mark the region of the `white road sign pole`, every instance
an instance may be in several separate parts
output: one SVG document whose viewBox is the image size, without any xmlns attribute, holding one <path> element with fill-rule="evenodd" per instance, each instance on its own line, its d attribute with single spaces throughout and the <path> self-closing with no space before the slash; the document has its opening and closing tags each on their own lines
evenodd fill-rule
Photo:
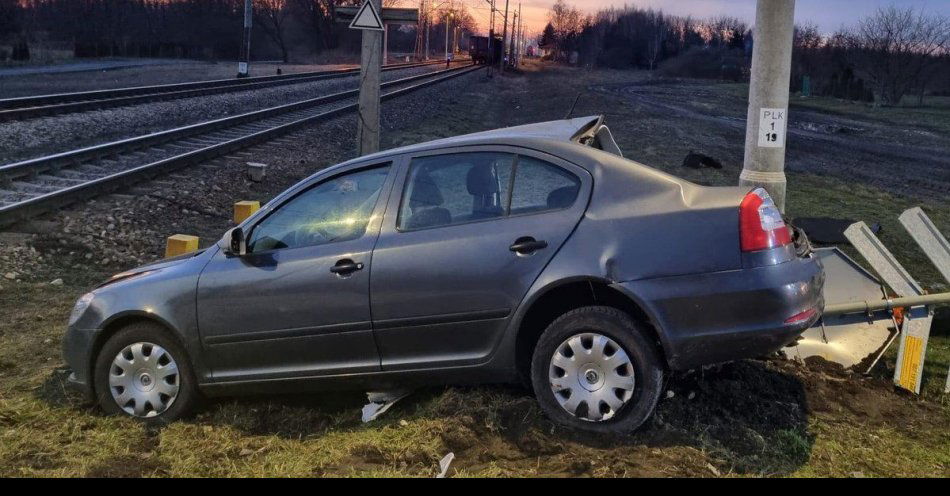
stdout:
<svg viewBox="0 0 950 496">
<path fill-rule="evenodd" d="M 362 29 L 361 70 L 357 146 L 357 152 L 360 156 L 374 153 L 379 150 L 380 134 L 380 76 L 382 60 L 382 42 L 384 26 L 379 14 L 381 7 L 381 0 L 365 0 L 350 25 L 350 29 Z"/>
</svg>

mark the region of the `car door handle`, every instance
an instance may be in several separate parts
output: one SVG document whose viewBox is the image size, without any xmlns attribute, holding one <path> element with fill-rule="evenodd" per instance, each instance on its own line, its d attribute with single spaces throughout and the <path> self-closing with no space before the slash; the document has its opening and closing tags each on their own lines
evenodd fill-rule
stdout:
<svg viewBox="0 0 950 496">
<path fill-rule="evenodd" d="M 341 276 L 350 274 L 359 270 L 362 270 L 364 265 L 361 263 L 354 262 L 353 260 L 347 259 L 342 259 L 337 262 L 334 266 L 330 268 L 330 272 Z"/>
<path fill-rule="evenodd" d="M 509 250 L 517 254 L 526 255 L 545 248 L 548 246 L 547 242 L 542 240 L 536 240 L 532 237 L 520 237 L 509 248 Z"/>
</svg>

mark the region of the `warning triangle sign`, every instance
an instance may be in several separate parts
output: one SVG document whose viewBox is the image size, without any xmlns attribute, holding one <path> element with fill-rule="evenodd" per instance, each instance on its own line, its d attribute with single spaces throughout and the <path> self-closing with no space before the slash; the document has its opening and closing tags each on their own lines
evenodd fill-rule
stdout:
<svg viewBox="0 0 950 496">
<path fill-rule="evenodd" d="M 372 2 L 369 0 L 364 0 L 363 4 L 352 21 L 349 26 L 351 29 L 384 30 L 384 26 L 382 21 Z"/>
</svg>

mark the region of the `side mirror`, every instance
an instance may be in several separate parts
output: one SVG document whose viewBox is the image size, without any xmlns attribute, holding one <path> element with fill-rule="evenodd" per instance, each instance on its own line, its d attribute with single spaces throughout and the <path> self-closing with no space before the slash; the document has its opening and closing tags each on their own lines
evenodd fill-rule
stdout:
<svg viewBox="0 0 950 496">
<path fill-rule="evenodd" d="M 228 231 L 222 239 L 220 244 L 225 253 L 232 256 L 244 256 L 247 252 L 245 239 L 243 231 L 240 227 L 235 227 Z"/>
</svg>

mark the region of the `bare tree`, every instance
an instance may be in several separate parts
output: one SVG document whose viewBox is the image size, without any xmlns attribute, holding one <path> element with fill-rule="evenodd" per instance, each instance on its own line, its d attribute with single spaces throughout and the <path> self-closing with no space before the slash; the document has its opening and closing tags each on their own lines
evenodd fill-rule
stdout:
<svg viewBox="0 0 950 496">
<path fill-rule="evenodd" d="M 20 6 L 17 0 L 0 0 L 0 40 L 3 40 L 10 35 L 19 31 L 19 26 L 18 22 L 20 13 Z"/>
<path fill-rule="evenodd" d="M 647 12 L 648 24 L 646 29 L 648 38 L 648 50 L 647 55 L 649 63 L 649 69 L 654 70 L 662 55 L 666 41 L 670 34 L 671 30 L 665 15 L 660 11 L 655 11 L 651 10 Z"/>
<path fill-rule="evenodd" d="M 548 17 L 554 32 L 554 43 L 556 47 L 555 60 L 559 60 L 563 52 L 570 51 L 573 39 L 583 30 L 583 20 L 580 11 L 576 8 L 572 6 L 568 6 L 564 0 L 557 0 L 550 10 Z"/>
<path fill-rule="evenodd" d="M 282 59 L 284 63 L 289 62 L 289 52 L 286 37 L 287 20 L 289 19 L 291 12 L 287 5 L 287 0 L 256 0 L 254 10 L 255 23 L 277 46 L 280 50 L 282 55 Z"/>
<path fill-rule="evenodd" d="M 718 16 L 704 23 L 700 26 L 700 30 L 708 45 L 717 48 L 731 47 L 734 48 L 740 48 L 740 44 L 744 41 L 744 36 L 748 29 L 748 25 L 740 19 L 729 16 Z"/>
<path fill-rule="evenodd" d="M 293 0 L 293 6 L 297 13 L 310 30 L 312 35 L 319 42 L 319 48 L 325 49 L 334 48 L 338 40 L 338 27 L 335 17 L 336 7 L 341 5 L 340 0 Z"/>
<path fill-rule="evenodd" d="M 927 76 L 946 55 L 950 46 L 950 18 L 936 14 L 929 14 L 910 8 L 905 9 L 894 6 L 881 8 L 860 22 L 849 38 L 857 68 L 865 73 L 874 86 L 881 103 L 885 105 L 897 105 L 905 95 L 917 88 L 921 99 L 927 84 Z"/>
</svg>

